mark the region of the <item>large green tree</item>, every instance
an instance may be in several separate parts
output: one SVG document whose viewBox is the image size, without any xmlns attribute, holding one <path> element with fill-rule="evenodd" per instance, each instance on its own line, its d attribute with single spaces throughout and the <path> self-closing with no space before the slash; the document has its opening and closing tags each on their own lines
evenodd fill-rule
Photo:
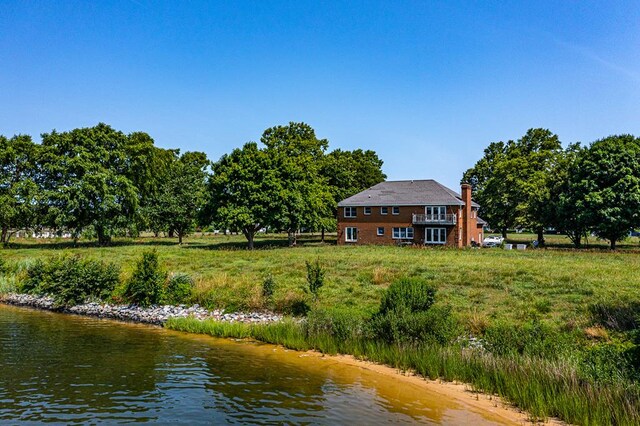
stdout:
<svg viewBox="0 0 640 426">
<path fill-rule="evenodd" d="M 548 129 L 529 129 L 523 137 L 516 141 L 491 143 L 485 151 L 484 157 L 472 168 L 466 171 L 462 181 L 472 183 L 475 198 L 481 205 L 481 213 L 489 222 L 492 227 L 499 229 L 505 237 L 507 229 L 513 226 L 531 227 L 537 231 L 539 244 L 544 244 L 543 228 L 549 223 L 550 211 L 551 190 L 555 177 L 554 169 L 560 164 L 563 153 L 560 141 L 557 136 Z"/>
<path fill-rule="evenodd" d="M 506 143 L 501 141 L 491 143 L 484 151 L 484 156 L 471 168 L 464 173 L 462 182 L 471 184 L 474 198 L 481 206 L 480 213 L 491 227 L 498 230 L 506 237 L 507 230 L 515 225 L 517 214 L 517 198 L 514 192 L 513 177 L 509 172 L 509 166 L 507 162 L 507 155 L 508 147 L 514 144 L 513 140 Z"/>
<path fill-rule="evenodd" d="M 272 227 L 287 231 L 290 245 L 296 245 L 296 233 L 302 228 L 317 230 L 322 228 L 326 223 L 326 218 L 332 213 L 333 198 L 326 178 L 321 172 L 324 154 L 328 145 L 327 139 L 318 139 L 313 128 L 305 123 L 290 122 L 288 126 L 276 126 L 265 130 L 260 141 L 266 146 L 265 151 L 270 158 L 271 164 L 276 173 L 280 186 L 280 191 L 272 200 L 278 207 L 277 212 L 272 219 Z"/>
<path fill-rule="evenodd" d="M 40 210 L 38 179 L 38 170 L 36 163 L 39 146 L 33 143 L 30 136 L 24 135 L 17 135 L 9 139 L 0 135 L 0 242 L 7 244 L 13 232 L 34 226 L 37 222 L 37 217 Z"/>
<path fill-rule="evenodd" d="M 324 222 L 321 227 L 323 242 L 324 240 L 324 231 L 334 229 L 336 225 L 337 203 L 385 180 L 386 176 L 382 171 L 383 162 L 374 151 L 358 149 L 352 151 L 337 149 L 324 156 L 320 173 L 326 179 L 333 201 L 327 210 L 328 215 L 323 218 Z"/>
<path fill-rule="evenodd" d="M 581 195 L 579 179 L 576 174 L 578 170 L 578 161 L 584 149 L 578 142 L 568 146 L 554 168 L 550 190 L 550 200 L 548 206 L 549 224 L 559 231 L 567 235 L 576 247 L 580 247 L 589 230 L 589 226 L 583 199 Z"/>
<path fill-rule="evenodd" d="M 281 196 L 282 188 L 277 171 L 273 166 L 271 157 L 254 142 L 251 142 L 221 157 L 219 161 L 212 165 L 212 174 L 209 179 L 208 186 L 209 197 L 206 211 L 208 220 L 225 229 L 236 231 L 241 231 L 246 238 L 250 250 L 254 248 L 254 237 L 259 230 L 271 224 L 279 213 L 280 206 L 277 202 Z"/>
<path fill-rule="evenodd" d="M 42 135 L 42 152 L 40 165 L 43 175 L 43 188 L 46 194 L 47 224 L 52 227 L 69 229 L 77 237 L 84 227 L 92 226 L 95 230 L 100 244 L 108 244 L 117 229 L 127 228 L 133 219 L 138 202 L 138 190 L 133 181 L 132 175 L 131 158 L 128 152 L 129 139 L 124 133 L 115 130 L 102 122 L 94 127 L 77 129 L 67 132 L 53 132 Z"/>
<path fill-rule="evenodd" d="M 611 249 L 615 249 L 616 243 L 627 236 L 631 228 L 640 226 L 640 139 L 630 135 L 614 135 L 594 142 L 587 149 L 580 153 L 571 177 L 575 205 L 571 206 L 583 219 L 594 233 L 601 238 L 609 240 Z"/>
<path fill-rule="evenodd" d="M 172 163 L 168 168 L 168 172 L 165 181 L 160 185 L 155 208 L 157 214 L 167 230 L 172 230 L 177 234 L 179 244 L 183 244 L 183 238 L 195 228 L 205 202 L 207 169 L 209 162 L 203 152 L 186 152 Z"/>
</svg>

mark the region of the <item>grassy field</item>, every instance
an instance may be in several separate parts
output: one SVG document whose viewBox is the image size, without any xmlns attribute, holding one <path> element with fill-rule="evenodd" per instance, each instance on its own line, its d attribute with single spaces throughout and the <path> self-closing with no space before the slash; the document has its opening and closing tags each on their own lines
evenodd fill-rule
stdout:
<svg viewBox="0 0 640 426">
<path fill-rule="evenodd" d="M 244 239 L 240 236 L 193 236 L 180 247 L 173 240 L 146 238 L 116 241 L 112 247 L 97 247 L 91 243 L 80 243 L 79 248 L 72 248 L 68 242 L 18 240 L 11 249 L 0 250 L 0 257 L 9 262 L 56 255 L 63 251 L 121 264 L 123 279 L 128 276 L 142 251 L 156 248 L 162 265 L 170 272 L 186 272 L 197 281 L 192 302 L 206 306 L 234 310 L 261 309 L 267 307 L 262 297 L 262 282 L 267 275 L 272 275 L 276 285 L 272 308 L 289 313 L 305 296 L 303 289 L 306 275 L 305 262 L 319 260 L 326 273 L 326 284 L 321 290 L 318 305 L 350 308 L 368 316 L 377 309 L 382 294 L 391 281 L 401 276 L 418 276 L 439 287 L 438 304 L 450 304 L 472 331 L 493 319 L 522 320 L 536 315 L 563 327 L 589 327 L 589 306 L 595 303 L 607 303 L 640 299 L 639 288 L 640 255 L 631 250 L 542 250 L 508 251 L 497 249 L 459 249 L 359 246 L 336 246 L 330 243 L 322 244 L 317 237 L 302 237 L 298 247 L 288 248 L 282 236 L 261 236 L 254 251 L 244 250 Z M 516 234 L 509 240 L 526 241 L 531 235 Z M 560 237 L 551 235 L 549 242 Z"/>
<path fill-rule="evenodd" d="M 608 250 L 605 242 L 592 241 L 590 247 L 575 251 L 564 236 L 548 235 L 548 248 L 519 250 L 364 246 L 336 246 L 334 239 L 322 244 L 317 236 L 302 236 L 297 247 L 289 248 L 283 235 L 259 235 L 254 252 L 246 250 L 243 236 L 205 236 L 195 235 L 180 246 L 173 240 L 159 238 L 119 239 L 111 247 L 97 247 L 93 242 L 80 242 L 77 248 L 67 241 L 18 240 L 9 248 L 0 250 L 0 267 L 12 272 L 0 273 L 0 292 L 13 289 L 26 265 L 37 259 L 69 253 L 117 264 L 121 269 L 121 283 L 111 297 L 123 302 L 124 283 L 145 250 L 156 250 L 162 267 L 169 273 L 188 273 L 196 283 L 188 302 L 230 311 L 270 309 L 286 313 L 296 313 L 302 305 L 312 309 L 306 322 L 290 321 L 280 324 L 256 327 L 177 320 L 167 324 L 176 329 L 222 336 L 249 337 L 298 349 L 311 348 L 331 353 L 347 353 L 400 368 L 410 368 L 427 377 L 464 381 L 483 391 L 500 394 L 540 419 L 551 415 L 580 424 L 637 424 L 640 420 L 640 276 L 640 251 L 637 241 L 630 239 L 615 252 Z M 388 334 L 376 332 L 374 317 L 390 284 L 406 276 L 437 287 L 436 300 L 425 326 L 431 334 L 416 341 L 404 334 L 399 341 L 384 341 Z M 306 262 L 319 262 L 327 279 L 316 300 L 306 293 Z M 262 297 L 263 281 L 270 275 L 276 284 L 272 299 Z M 528 243 L 536 237 L 530 234 L 513 234 L 508 241 Z M 399 326 L 410 326 L 422 316 L 397 317 Z M 469 343 L 468 336 L 478 336 L 483 343 L 479 349 Z"/>
</svg>

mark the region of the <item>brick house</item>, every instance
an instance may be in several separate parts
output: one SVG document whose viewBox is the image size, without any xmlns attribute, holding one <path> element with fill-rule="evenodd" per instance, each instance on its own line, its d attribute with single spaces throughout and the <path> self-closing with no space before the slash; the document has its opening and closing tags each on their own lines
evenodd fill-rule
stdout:
<svg viewBox="0 0 640 426">
<path fill-rule="evenodd" d="M 338 244 L 396 244 L 443 245 L 454 247 L 463 247 L 482 242 L 484 221 L 477 214 L 480 206 L 471 200 L 471 187 L 467 184 L 461 184 L 461 195 L 433 180 L 413 180 L 411 181 L 389 181 L 380 183 L 338 203 Z"/>
</svg>

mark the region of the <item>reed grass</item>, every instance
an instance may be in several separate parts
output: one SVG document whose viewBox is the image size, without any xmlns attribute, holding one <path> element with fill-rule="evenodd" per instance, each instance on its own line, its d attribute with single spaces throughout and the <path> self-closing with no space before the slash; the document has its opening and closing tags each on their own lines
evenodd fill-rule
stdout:
<svg viewBox="0 0 640 426">
<path fill-rule="evenodd" d="M 297 350 L 305 351 L 310 349 L 330 354 L 349 354 L 361 359 L 391 366 L 400 370 L 414 372 L 423 377 L 435 380 L 458 381 L 469 384 L 474 391 L 500 396 L 518 408 L 528 412 L 533 421 L 544 420 L 554 416 L 570 423 L 585 425 L 640 425 L 640 390 L 638 385 L 623 382 L 603 385 L 579 378 L 574 365 L 564 360 L 553 361 L 525 356 L 513 356 L 500 357 L 484 351 L 465 348 L 456 345 L 444 347 L 435 345 L 401 346 L 361 338 L 340 340 L 328 334 L 316 333 L 310 336 L 303 323 L 291 320 L 272 324 L 251 324 L 225 323 L 209 320 L 202 321 L 191 318 L 176 318 L 168 321 L 166 327 L 175 330 L 221 337 L 251 338 Z"/>
</svg>

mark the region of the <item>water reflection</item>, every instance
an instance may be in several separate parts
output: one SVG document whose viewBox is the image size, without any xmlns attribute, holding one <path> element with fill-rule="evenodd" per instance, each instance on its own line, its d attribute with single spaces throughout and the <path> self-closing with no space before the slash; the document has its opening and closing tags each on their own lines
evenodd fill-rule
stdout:
<svg viewBox="0 0 640 426">
<path fill-rule="evenodd" d="M 167 423 L 315 423 L 330 424 L 354 422 L 358 424 L 399 423 L 487 423 L 489 419 L 476 413 L 461 410 L 459 405 L 415 386 L 325 358 L 309 357 L 274 346 L 188 335 L 152 327 L 0 306 L 0 422 L 22 421 L 72 423 L 149 421 Z"/>
</svg>

